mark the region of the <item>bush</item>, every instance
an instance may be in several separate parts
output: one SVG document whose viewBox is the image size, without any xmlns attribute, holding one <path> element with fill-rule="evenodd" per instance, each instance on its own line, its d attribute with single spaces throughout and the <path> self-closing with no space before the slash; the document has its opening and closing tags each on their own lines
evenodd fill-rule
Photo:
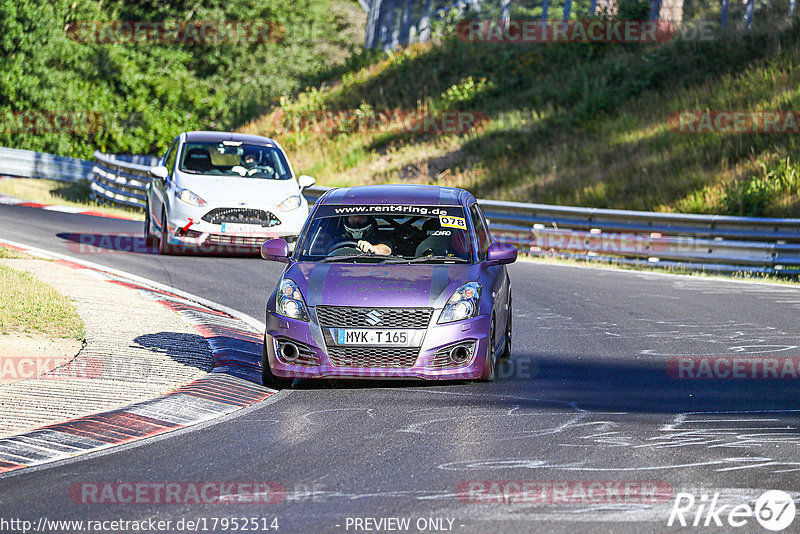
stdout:
<svg viewBox="0 0 800 534">
<path fill-rule="evenodd" d="M 760 175 L 750 177 L 746 180 L 734 182 L 727 187 L 722 198 L 722 202 L 727 214 L 734 215 L 757 217 L 767 215 L 776 200 L 785 195 L 800 195 L 800 170 L 797 165 L 792 163 L 789 157 L 778 159 L 772 158 L 762 160 L 759 165 L 762 171 Z"/>
<path fill-rule="evenodd" d="M 276 98 L 317 80 L 321 70 L 343 63 L 361 40 L 359 7 L 335 0 L 275 0 L 260 2 L 253 0 L 215 0 L 199 3 L 158 3 L 147 0 L 97 2 L 90 0 L 0 0 L 0 125 L 0 145 L 88 158 L 96 148 L 108 152 L 160 153 L 176 133 L 189 129 L 232 129 L 273 104 Z M 166 21 L 273 21 L 284 29 L 282 42 L 250 43 L 96 43 L 70 39 L 65 30 L 70 23 L 117 21 Z M 45 116 L 50 113 L 80 112 L 96 118 L 92 123 L 73 132 L 43 131 L 38 127 L 20 123 L 23 117 Z"/>
</svg>

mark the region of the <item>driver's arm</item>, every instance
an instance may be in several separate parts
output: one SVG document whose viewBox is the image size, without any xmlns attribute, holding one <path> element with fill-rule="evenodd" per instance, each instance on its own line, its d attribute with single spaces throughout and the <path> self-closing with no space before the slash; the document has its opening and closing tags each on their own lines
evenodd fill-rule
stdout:
<svg viewBox="0 0 800 534">
<path fill-rule="evenodd" d="M 390 246 L 385 244 L 381 244 L 373 245 L 367 241 L 363 240 L 359 240 L 357 246 L 362 252 L 388 256 L 392 254 L 392 250 Z"/>
</svg>

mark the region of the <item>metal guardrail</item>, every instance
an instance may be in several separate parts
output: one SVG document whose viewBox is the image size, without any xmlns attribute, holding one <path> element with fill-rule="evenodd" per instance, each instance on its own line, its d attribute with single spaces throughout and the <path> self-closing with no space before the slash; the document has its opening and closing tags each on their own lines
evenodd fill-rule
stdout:
<svg viewBox="0 0 800 534">
<path fill-rule="evenodd" d="M 27 150 L 0 147 L 0 174 L 9 176 L 33 178 L 45 178 L 72 182 L 91 179 L 94 162 Z"/>
<path fill-rule="evenodd" d="M 146 204 L 146 188 L 152 178 L 149 173 L 151 166 L 155 164 L 158 158 L 147 156 L 120 156 L 108 155 L 96 150 L 94 154 L 96 162 L 92 170 L 93 172 L 91 188 L 94 194 L 109 201 L 125 205 L 144 209 Z M 142 164 L 149 160 L 151 164 Z"/>
<path fill-rule="evenodd" d="M 800 274 L 800 219 L 776 218 L 761 218 L 648 212 L 518 203 L 479 199 L 478 203 L 489 222 L 492 233 L 497 240 L 514 244 L 522 252 L 533 255 L 554 256 L 631 264 L 642 264 L 724 272 L 742 271 L 772 274 Z M 316 186 L 306 190 L 305 196 L 315 202 L 328 188 Z"/>
<path fill-rule="evenodd" d="M 478 200 L 493 233 L 498 240 L 515 244 L 523 253 L 624 263 L 682 267 L 695 270 L 757 272 L 775 274 L 800 274 L 800 219 L 735 217 L 726 216 L 661 213 Z M 99 197 L 128 206 L 144 207 L 145 189 L 151 179 L 148 170 L 158 159 L 146 156 L 116 156 L 95 152 L 96 163 L 28 151 L 0 147 L 0 173 L 15 176 L 42 177 L 73 181 L 90 178 L 93 192 Z M 314 185 L 303 192 L 306 197 L 313 204 L 328 188 Z"/>
</svg>

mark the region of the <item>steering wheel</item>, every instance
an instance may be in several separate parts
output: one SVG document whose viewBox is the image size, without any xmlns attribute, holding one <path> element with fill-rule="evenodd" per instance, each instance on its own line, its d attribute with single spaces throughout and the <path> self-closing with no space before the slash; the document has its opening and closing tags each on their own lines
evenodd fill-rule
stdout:
<svg viewBox="0 0 800 534">
<path fill-rule="evenodd" d="M 354 248 L 358 249 L 358 241 L 354 240 L 344 240 L 336 243 L 329 247 L 328 251 L 328 255 L 332 255 L 334 251 L 345 248 Z"/>
</svg>

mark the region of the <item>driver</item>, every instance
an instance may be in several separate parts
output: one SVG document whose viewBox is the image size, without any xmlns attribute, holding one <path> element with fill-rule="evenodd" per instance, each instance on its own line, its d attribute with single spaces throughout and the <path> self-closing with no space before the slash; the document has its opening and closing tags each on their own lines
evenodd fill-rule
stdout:
<svg viewBox="0 0 800 534">
<path fill-rule="evenodd" d="M 373 216 L 359 215 L 351 215 L 345 218 L 344 224 L 345 234 L 342 239 L 357 241 L 357 248 L 365 253 L 370 253 L 378 255 L 392 255 L 392 248 L 391 244 L 387 244 L 385 238 L 382 239 L 377 230 L 377 223 Z M 379 240 L 385 242 L 377 243 Z"/>
<path fill-rule="evenodd" d="M 255 169 L 257 162 L 257 156 L 254 152 L 250 151 L 243 154 L 242 159 L 242 166 L 248 170 Z"/>
</svg>

